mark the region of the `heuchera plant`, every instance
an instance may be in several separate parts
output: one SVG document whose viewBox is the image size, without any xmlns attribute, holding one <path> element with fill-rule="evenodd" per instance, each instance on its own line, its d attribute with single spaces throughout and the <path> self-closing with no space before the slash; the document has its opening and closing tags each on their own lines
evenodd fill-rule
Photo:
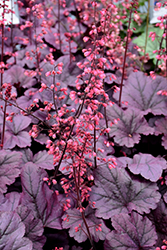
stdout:
<svg viewBox="0 0 167 250">
<path fill-rule="evenodd" d="M 13 11 L 8 8 L 9 0 L 2 0 L 0 6 L 1 10 L 0 44 L 1 48 L 0 71 L 0 225 L 0 249 L 9 250 L 113 250 L 154 250 L 167 249 L 167 109 L 167 15 L 158 19 L 162 22 L 148 28 L 148 13 L 145 17 L 137 10 L 144 1 L 80 0 L 23 0 L 17 1 L 20 17 L 20 24 L 15 26 L 12 22 Z M 6 27 L 5 13 L 11 13 L 11 23 Z M 162 4 L 158 3 L 156 7 L 160 8 Z"/>
</svg>

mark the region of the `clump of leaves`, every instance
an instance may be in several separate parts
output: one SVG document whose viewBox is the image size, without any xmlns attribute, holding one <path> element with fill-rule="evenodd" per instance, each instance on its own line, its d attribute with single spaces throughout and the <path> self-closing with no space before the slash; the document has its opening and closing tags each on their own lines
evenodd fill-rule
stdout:
<svg viewBox="0 0 167 250">
<path fill-rule="evenodd" d="M 8 250 L 44 250 L 121 249 L 154 249 L 162 244 L 166 244 L 167 212 L 167 164 L 166 160 L 167 138 L 167 120 L 166 77 L 150 73 L 151 77 L 138 70 L 136 60 L 145 62 L 147 52 L 153 61 L 152 68 L 156 64 L 159 57 L 165 55 L 166 41 L 162 39 L 164 31 L 156 27 L 151 27 L 151 34 L 145 52 L 139 51 L 140 57 L 134 48 L 129 52 L 130 37 L 140 34 L 133 42 L 141 47 L 145 46 L 144 17 L 139 21 L 137 11 L 138 1 L 130 2 L 126 1 L 117 5 L 108 1 L 65 0 L 61 1 L 22 1 L 18 1 L 20 12 L 20 25 L 7 27 L 2 22 L 1 29 L 1 58 L 0 69 L 1 78 L 0 113 L 1 150 L 0 155 L 0 222 L 0 248 Z M 126 32 L 122 31 L 127 19 L 129 27 Z M 154 42 L 155 31 L 159 37 Z M 153 140 L 156 146 L 154 149 L 151 144 Z M 160 154 L 157 153 L 157 147 L 161 148 Z M 154 52 L 158 48 L 165 51 Z M 138 28 L 133 33 L 132 27 Z M 8 8 L 2 4 L 0 8 Z M 162 68 L 163 74 L 166 68 Z M 145 3 L 141 0 L 140 5 Z"/>
</svg>

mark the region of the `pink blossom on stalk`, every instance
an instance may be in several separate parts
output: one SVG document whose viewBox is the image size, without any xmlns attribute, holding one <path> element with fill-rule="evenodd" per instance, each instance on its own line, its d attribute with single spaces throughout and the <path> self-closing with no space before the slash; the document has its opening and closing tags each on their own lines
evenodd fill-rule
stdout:
<svg viewBox="0 0 167 250">
<path fill-rule="evenodd" d="M 153 80 L 156 79 L 156 76 L 154 71 L 150 71 L 150 75 Z"/>
</svg>

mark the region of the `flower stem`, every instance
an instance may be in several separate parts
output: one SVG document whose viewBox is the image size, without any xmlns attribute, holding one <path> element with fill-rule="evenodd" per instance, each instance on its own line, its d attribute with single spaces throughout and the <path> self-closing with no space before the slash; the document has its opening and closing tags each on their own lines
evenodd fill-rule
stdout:
<svg viewBox="0 0 167 250">
<path fill-rule="evenodd" d="M 126 56 L 127 56 L 128 42 L 129 38 L 130 28 L 132 18 L 133 8 L 133 4 L 130 12 L 130 15 L 128 24 L 127 37 L 125 51 L 123 65 L 123 69 L 121 81 L 120 88 L 119 101 L 119 105 L 121 108 L 121 99 L 123 86 L 123 82 L 125 70 Z"/>
</svg>

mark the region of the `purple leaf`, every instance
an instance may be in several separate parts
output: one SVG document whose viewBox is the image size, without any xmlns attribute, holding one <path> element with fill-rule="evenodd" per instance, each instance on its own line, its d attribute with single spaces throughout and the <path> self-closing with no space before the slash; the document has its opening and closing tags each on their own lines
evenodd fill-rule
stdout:
<svg viewBox="0 0 167 250">
<path fill-rule="evenodd" d="M 10 192 L 12 193 L 7 193 L 5 196 L 4 202 L 1 206 L 0 204 L 0 211 L 15 211 L 19 204 L 20 200 L 20 193 L 16 192 Z"/>
<path fill-rule="evenodd" d="M 155 245 L 157 239 L 157 235 L 154 227 L 151 222 L 150 220 L 145 217 L 144 218 L 138 214 L 134 212 L 133 211 L 130 217 L 128 214 L 123 214 L 115 215 L 112 219 L 112 226 L 116 229 L 107 235 L 106 240 L 104 244 L 104 249 L 107 250 L 136 250 L 143 249 L 141 250 L 155 249 L 154 245 Z"/>
<path fill-rule="evenodd" d="M 125 170 L 124 168 L 120 168 L 110 169 L 106 166 L 102 166 L 96 169 L 94 174 L 95 184 L 92 188 L 92 192 L 90 194 L 90 202 L 96 202 L 95 206 L 96 210 L 96 216 L 101 218 L 108 219 L 117 214 L 122 213 L 128 213 L 134 209 L 140 213 L 149 213 L 150 209 L 155 209 L 158 202 L 160 198 L 160 194 L 158 193 L 156 184 L 146 181 L 141 182 L 137 180 L 132 180 Z"/>
<path fill-rule="evenodd" d="M 25 69 L 17 65 L 13 65 L 9 70 L 5 71 L 4 77 L 4 81 L 7 83 L 11 83 L 13 85 L 20 87 L 27 88 L 33 86 L 35 83 L 35 79 L 24 74 L 25 70 Z"/>
<path fill-rule="evenodd" d="M 69 59 L 70 59 L 69 54 L 71 53 L 75 53 L 77 50 L 77 45 L 71 38 L 70 47 L 69 46 L 69 42 L 67 40 L 66 36 L 63 34 L 67 32 L 66 28 L 64 28 L 64 25 L 61 25 L 60 31 L 61 31 L 60 35 L 61 45 L 61 49 L 63 53 L 64 54 L 68 54 Z M 60 49 L 59 39 L 57 34 L 58 32 L 58 26 L 57 24 L 57 28 L 51 28 L 48 30 L 46 35 L 44 35 L 44 37 L 46 41 L 57 49 Z"/>
<path fill-rule="evenodd" d="M 100 157 L 100 159 L 105 159 L 105 162 L 107 159 L 107 162 L 110 157 L 111 159 L 111 154 L 112 156 L 115 152 L 114 148 L 110 145 L 107 145 L 103 142 L 107 141 L 107 137 L 102 135 L 101 137 L 100 135 L 99 141 L 98 139 L 96 143 L 97 153 L 97 158 Z M 102 161 L 97 159 L 98 166 L 99 165 L 100 165 L 101 162 Z M 92 155 L 92 159 L 94 162 L 94 158 L 93 160 L 94 157 Z M 93 147 L 92 150 L 93 152 Z M 102 153 L 101 151 L 102 149 Z M 101 150 L 98 150 L 99 149 Z M 103 162 L 104 164 L 104 161 Z"/>
<path fill-rule="evenodd" d="M 33 243 L 33 250 L 38 249 L 42 249 L 42 248 L 46 240 L 44 235 L 43 237 L 43 230 L 44 232 L 43 225 L 43 224 L 41 220 L 37 218 L 34 217 L 33 214 L 32 210 L 31 210 L 24 206 L 20 205 L 17 209 L 17 212 L 22 220 L 25 226 L 25 236 L 30 239 Z"/>
<path fill-rule="evenodd" d="M 38 153 L 33 156 L 33 155 L 30 149 L 26 149 L 22 151 L 23 155 L 22 160 L 24 165 L 25 164 L 28 162 L 31 162 L 35 164 L 37 166 L 41 168 L 47 169 L 50 170 L 54 169 L 53 160 L 53 155 L 49 155 L 46 150 L 42 151 L 38 152 Z"/>
<path fill-rule="evenodd" d="M 20 198 L 20 194 L 16 192 L 13 192 L 6 194 L 5 198 L 1 196 L 1 200 L 3 199 L 3 204 L 0 205 L 0 211 L 12 211 L 16 210 L 25 226 L 25 234 L 24 236 L 30 239 L 33 243 L 33 250 L 38 249 L 36 250 L 42 249 L 43 246 L 46 240 L 45 241 L 45 236 L 42 236 L 44 229 L 43 231 L 43 226 L 42 221 L 36 218 L 34 218 L 33 213 L 33 212 L 26 207 L 19 205 Z M 24 246 L 24 242 L 23 242 L 19 245 L 22 247 Z"/>
<path fill-rule="evenodd" d="M 116 119 L 114 123 L 115 124 L 110 124 L 110 133 L 109 131 L 110 136 L 115 136 L 113 140 L 121 146 L 123 146 L 124 145 L 128 147 L 133 147 L 135 143 L 139 143 L 140 139 L 140 134 L 148 135 L 149 134 L 153 134 L 154 130 L 154 129 L 150 127 L 145 119 L 142 114 L 135 110 L 131 109 L 123 110 L 115 104 L 111 107 L 107 107 L 107 118 L 113 123 L 114 119 Z"/>
<path fill-rule="evenodd" d="M 40 168 L 35 165 L 30 163 L 27 163 L 23 168 L 22 170 L 21 177 L 23 192 L 22 204 L 26 206 L 33 211 L 35 216 L 40 219 L 42 220 L 44 226 L 50 227 L 52 228 L 61 229 L 61 224 L 62 208 L 60 204 L 61 195 L 58 196 L 50 190 L 48 186 L 44 183 L 43 178 L 47 176 L 47 173 L 42 169 L 38 169 Z"/>
<path fill-rule="evenodd" d="M 23 148 L 31 145 L 31 138 L 28 132 L 24 131 L 23 130 L 28 127 L 28 126 L 31 122 L 31 119 L 22 115 L 15 115 L 12 122 L 8 121 L 6 123 L 6 128 L 4 142 L 4 148 L 6 149 L 10 149 L 15 147 L 16 145 L 20 147 L 21 148 Z"/>
<path fill-rule="evenodd" d="M 128 167 L 132 173 L 137 174 L 141 174 L 144 178 L 149 180 L 155 182 L 161 177 L 163 169 L 167 169 L 167 165 L 165 159 L 156 157 L 156 158 L 149 154 L 144 154 L 140 153 L 135 155 L 134 154 L 133 160 L 132 162 L 128 164 Z"/>
<path fill-rule="evenodd" d="M 105 82 L 108 84 L 113 84 L 115 81 L 112 76 L 116 76 L 115 75 L 110 73 L 106 73 Z"/>
<path fill-rule="evenodd" d="M 163 198 L 166 204 L 167 202 L 167 191 L 163 196 Z"/>
<path fill-rule="evenodd" d="M 63 70 L 62 74 L 58 74 L 54 76 L 52 75 L 47 77 L 45 76 L 46 72 L 54 70 L 54 65 L 52 65 L 49 63 L 41 63 L 41 67 L 44 67 L 42 74 L 42 80 L 47 86 L 50 84 L 53 84 L 53 80 L 55 77 L 55 83 L 56 82 L 60 82 L 61 83 L 60 87 L 66 87 L 69 85 L 73 87 L 77 78 L 77 75 L 81 73 L 80 69 L 78 69 L 78 68 L 74 62 L 72 63 L 70 63 L 69 58 L 69 56 L 62 56 L 54 62 L 56 66 L 59 63 L 63 63 Z M 57 87 L 58 88 L 59 90 L 59 87 Z M 56 70 L 57 72 L 57 69 Z M 49 84 L 48 83 L 49 81 Z"/>
<path fill-rule="evenodd" d="M 155 130 L 155 135 L 164 134 L 162 137 L 162 143 L 161 143 L 164 148 L 167 149 L 167 118 L 165 117 L 163 118 L 162 118 L 156 121 L 155 124 L 156 125 Z"/>
<path fill-rule="evenodd" d="M 157 75 L 155 80 L 154 81 L 151 77 L 147 76 L 142 72 L 135 72 L 131 73 L 127 81 L 127 83 L 123 88 L 121 101 L 123 102 L 127 102 L 128 100 L 128 107 L 132 107 L 135 109 L 139 112 L 145 115 L 149 113 L 150 112 L 154 114 L 154 115 L 158 115 L 162 114 L 167 115 L 167 112 L 166 97 L 164 96 L 157 95 L 157 91 L 166 89 L 166 78 Z M 119 92 L 118 92 L 113 96 L 118 99 L 119 97 Z"/>
<path fill-rule="evenodd" d="M 47 205 L 43 190 L 43 184 L 44 186 L 43 178 L 46 177 L 47 177 L 47 173 L 42 169 L 40 169 L 36 166 L 33 165 L 35 164 L 27 163 L 22 169 L 21 175 L 21 179 L 23 191 L 23 197 L 22 204 L 26 206 L 32 210 L 33 211 L 34 211 L 35 216 L 41 219 L 42 219 L 43 215 Z"/>
<path fill-rule="evenodd" d="M 49 86 L 55 82 L 60 82 L 60 87 L 58 86 L 56 86 L 58 90 L 61 88 L 66 87 L 69 85 L 74 86 L 75 82 L 77 78 L 76 78 L 79 73 L 81 73 L 80 70 L 76 70 L 74 63 L 70 63 L 69 58 L 69 56 L 63 56 L 54 62 L 56 66 L 59 63 L 63 63 L 63 70 L 62 74 L 58 74 L 54 76 L 52 75 L 51 75 L 47 77 L 46 76 L 45 74 L 49 71 L 55 70 L 56 72 L 57 70 L 54 66 L 49 63 L 41 63 L 40 67 L 43 67 L 42 78 L 42 82 Z M 58 94 L 58 96 L 62 93 L 57 91 L 56 94 Z M 51 90 L 50 93 L 52 93 Z"/>
<path fill-rule="evenodd" d="M 14 132 L 12 135 L 11 131 L 7 131 L 5 132 L 4 147 L 6 149 L 11 149 L 15 147 L 16 145 L 20 147 L 21 148 L 28 147 L 26 146 L 31 146 L 31 139 L 28 133 L 29 132 L 24 131 L 20 131 L 18 134 L 14 134 Z"/>
<path fill-rule="evenodd" d="M 53 102 L 53 94 L 51 90 L 49 89 L 45 89 L 40 93 L 39 94 L 39 100 L 42 102 L 46 101 L 54 103 Z M 43 84 L 46 80 L 47 82 L 48 77 L 44 82 L 44 80 L 42 77 Z M 58 97 L 60 93 L 58 91 Z M 48 86 L 49 84 L 49 79 L 48 81 Z"/>
<path fill-rule="evenodd" d="M 28 239 L 24 237 L 23 237 L 25 233 L 25 227 L 20 218 L 15 212 L 0 212 L 0 230 L 1 234 L 0 241 L 0 249 L 7 250 L 32 250 L 32 242 Z"/>
<path fill-rule="evenodd" d="M 162 199 L 161 199 L 159 203 L 158 204 L 156 209 L 152 211 L 151 212 L 148 216 L 149 218 L 155 226 L 156 227 L 156 231 L 160 234 L 160 238 L 162 234 L 163 237 L 164 235 L 164 238 L 162 237 L 164 239 L 166 237 L 167 233 L 167 208 Z"/>
<path fill-rule="evenodd" d="M 126 168 L 129 164 L 131 164 L 133 160 L 131 158 L 127 157 L 118 157 L 117 159 L 116 157 L 117 166 L 120 167 Z"/>
<path fill-rule="evenodd" d="M 156 124 L 155 131 L 155 135 L 164 134 L 166 134 L 167 136 L 167 117 L 163 117 L 165 118 L 161 118 L 155 121 L 155 126 Z"/>
<path fill-rule="evenodd" d="M 64 229 L 70 228 L 69 233 L 70 237 L 74 237 L 75 240 L 80 243 L 86 241 L 87 237 L 88 236 L 84 233 L 88 231 L 87 230 L 84 222 L 82 217 L 82 213 L 78 210 L 75 207 L 74 209 L 70 209 L 67 211 L 67 215 L 64 215 L 63 218 L 64 220 L 62 224 Z M 94 241 L 97 242 L 100 240 L 104 240 L 105 239 L 105 235 L 110 231 L 105 225 L 102 219 L 98 219 L 95 215 L 94 210 L 89 207 L 85 209 L 85 216 L 86 222 L 89 228 L 90 232 L 91 235 Z M 98 230 L 99 226 L 100 223 L 101 225 L 101 231 Z M 77 227 L 78 229 L 78 230 L 76 229 Z"/>
<path fill-rule="evenodd" d="M 63 208 L 62 203 L 64 199 L 65 198 L 61 195 L 59 194 L 57 197 L 56 193 L 55 193 L 49 189 L 47 185 L 45 183 L 45 195 L 47 204 L 47 208 L 46 208 L 44 216 L 43 221 L 44 226 L 57 229 L 62 229 L 62 225 L 61 224 L 62 220 L 61 218 L 63 214 Z"/>
<path fill-rule="evenodd" d="M 46 144 L 46 143 L 49 138 L 47 135 L 40 133 L 37 138 L 34 139 L 34 140 L 43 145 Z"/>
<path fill-rule="evenodd" d="M 46 117 L 48 117 L 48 112 L 39 110 L 37 110 L 33 112 L 33 115 L 36 117 L 38 118 L 36 118 L 32 117 L 32 123 L 33 123 L 37 124 L 39 121 L 40 118 L 40 121 L 45 121 Z"/>
<path fill-rule="evenodd" d="M 13 31 L 13 38 L 12 36 L 13 41 L 13 45 L 15 45 L 19 43 L 20 44 L 24 44 L 22 40 L 21 38 L 20 40 L 20 36 L 22 38 L 27 38 L 24 35 L 23 31 L 22 31 L 17 27 L 15 25 L 12 27 Z M 11 39 L 11 31 L 10 33 L 7 26 L 5 26 L 4 32 L 5 40 L 6 41 L 4 41 L 6 45 L 10 48 L 11 47 L 12 49 L 11 42 L 12 42 Z"/>
<path fill-rule="evenodd" d="M 12 152 L 8 150 L 1 150 L 0 159 L 0 192 L 4 193 L 8 190 L 7 189 L 6 185 L 8 185 L 12 184 L 15 180 L 15 178 L 19 176 L 20 172 L 20 165 L 21 153 L 13 151 L 14 152 Z"/>
<path fill-rule="evenodd" d="M 22 66 L 20 67 L 24 67 L 26 64 L 30 70 L 31 69 L 35 67 L 37 62 L 37 59 L 35 57 L 35 53 L 31 52 L 34 51 L 36 51 L 36 45 L 28 45 L 26 48 L 21 50 L 17 52 L 16 61 L 17 59 L 17 65 Z M 40 55 L 40 61 L 42 61 L 45 57 L 45 56 L 49 54 L 49 50 L 50 49 L 46 48 L 41 49 L 40 46 L 38 46 Z M 9 63 L 14 63 L 14 58 L 12 57 L 6 61 Z M 31 60 L 29 59 L 27 60 L 26 54 L 27 52 L 31 54 L 30 55 Z"/>
<path fill-rule="evenodd" d="M 32 101 L 36 98 L 38 99 L 40 98 L 40 94 L 38 93 L 38 89 L 34 88 L 30 88 L 24 92 L 24 96 L 18 97 L 17 100 L 17 105 L 22 108 L 25 109 L 29 107 L 30 107 L 30 105 L 34 102 Z"/>
</svg>

